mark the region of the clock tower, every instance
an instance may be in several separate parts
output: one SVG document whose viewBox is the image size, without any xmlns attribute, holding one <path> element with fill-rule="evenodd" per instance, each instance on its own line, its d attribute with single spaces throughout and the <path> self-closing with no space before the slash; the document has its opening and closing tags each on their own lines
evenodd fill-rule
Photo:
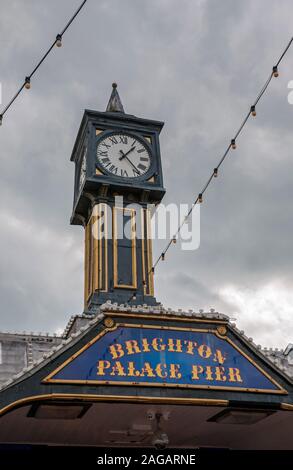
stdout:
<svg viewBox="0 0 293 470">
<path fill-rule="evenodd" d="M 125 113 L 124 109 L 117 90 L 117 84 L 113 83 L 111 96 L 105 112 L 85 110 L 77 136 L 71 158 L 75 165 L 74 203 L 71 224 L 84 226 L 85 232 L 85 270 L 84 293 L 85 311 L 94 314 L 100 305 L 108 301 L 122 303 L 157 305 L 154 293 L 151 228 L 150 217 L 150 205 L 156 205 L 162 200 L 164 192 L 159 141 L 159 135 L 164 124 L 163 122 L 141 118 Z"/>
</svg>

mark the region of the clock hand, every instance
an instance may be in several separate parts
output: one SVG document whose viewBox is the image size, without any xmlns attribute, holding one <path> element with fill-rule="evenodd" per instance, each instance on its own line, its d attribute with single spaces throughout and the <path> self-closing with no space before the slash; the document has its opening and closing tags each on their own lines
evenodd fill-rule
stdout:
<svg viewBox="0 0 293 470">
<path fill-rule="evenodd" d="M 119 156 L 119 160 L 121 160 L 125 158 L 126 158 L 126 159 L 134 169 L 137 173 L 139 176 L 140 174 L 140 172 L 139 171 L 129 158 L 127 156 L 129 153 L 135 149 L 135 146 L 130 149 L 130 150 L 125 153 L 120 149 L 119 153 L 120 152 L 122 154 L 120 158 Z"/>
<path fill-rule="evenodd" d="M 139 176 L 140 174 L 140 173 L 138 169 L 136 167 L 127 156 L 125 153 L 124 155 L 126 159 L 131 165 L 137 173 Z"/>
<path fill-rule="evenodd" d="M 128 151 L 125 153 L 121 150 L 120 151 L 121 155 L 122 154 L 119 158 L 119 160 L 122 160 L 124 158 L 131 152 L 135 149 L 135 146 L 133 147 Z"/>
</svg>

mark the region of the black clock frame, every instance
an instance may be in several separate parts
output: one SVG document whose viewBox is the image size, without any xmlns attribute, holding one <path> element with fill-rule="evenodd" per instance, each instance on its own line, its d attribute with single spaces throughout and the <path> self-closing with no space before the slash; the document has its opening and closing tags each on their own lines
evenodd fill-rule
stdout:
<svg viewBox="0 0 293 470">
<path fill-rule="evenodd" d="M 160 202 L 165 193 L 162 171 L 159 140 L 159 135 L 164 124 L 163 122 L 138 117 L 124 113 L 95 111 L 86 109 L 83 116 L 72 152 L 71 161 L 75 162 L 76 169 L 73 208 L 71 219 L 71 223 L 75 225 L 85 225 L 90 217 L 92 205 L 102 198 L 104 202 L 114 200 L 115 193 L 119 193 L 127 199 L 128 195 L 139 203 L 147 203 L 156 204 Z M 120 133 L 132 135 L 145 145 L 150 153 L 151 159 L 151 165 L 147 172 L 141 176 L 128 178 L 112 175 L 97 163 L 97 145 L 100 140 L 108 135 Z M 87 147 L 86 164 L 86 178 L 83 184 L 79 188 L 79 181 L 81 161 L 81 157 L 84 147 Z"/>
</svg>

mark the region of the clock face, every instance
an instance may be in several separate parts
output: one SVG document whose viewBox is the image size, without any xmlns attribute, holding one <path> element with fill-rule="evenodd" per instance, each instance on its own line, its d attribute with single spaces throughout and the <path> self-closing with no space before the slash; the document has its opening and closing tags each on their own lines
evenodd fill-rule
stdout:
<svg viewBox="0 0 293 470">
<path fill-rule="evenodd" d="M 83 185 L 84 182 L 86 177 L 86 158 L 87 148 L 85 148 L 83 153 L 81 165 L 80 170 L 79 187 L 79 191 Z"/>
<path fill-rule="evenodd" d="M 120 132 L 111 134 L 105 137 L 98 143 L 97 150 L 97 158 L 100 165 L 103 168 L 109 173 L 115 176 L 126 178 L 135 178 L 140 177 L 146 174 L 150 168 L 151 164 L 151 155 L 146 145 L 138 138 L 130 134 Z"/>
</svg>

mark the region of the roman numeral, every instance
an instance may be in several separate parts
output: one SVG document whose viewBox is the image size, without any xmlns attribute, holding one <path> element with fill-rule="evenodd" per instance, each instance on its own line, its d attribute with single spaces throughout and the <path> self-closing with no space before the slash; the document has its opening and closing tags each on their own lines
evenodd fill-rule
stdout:
<svg viewBox="0 0 293 470">
<path fill-rule="evenodd" d="M 140 161 L 143 161 L 148 162 L 149 160 L 149 158 L 147 157 L 140 157 Z"/>
<path fill-rule="evenodd" d="M 109 158 L 107 156 L 106 158 L 102 158 L 101 161 L 104 163 L 110 162 Z"/>
<path fill-rule="evenodd" d="M 125 170 L 121 169 L 120 172 L 121 170 L 121 176 L 124 177 L 128 177 L 128 172 Z"/>
<path fill-rule="evenodd" d="M 114 165 L 112 165 L 109 167 L 109 171 L 115 174 L 117 174 L 117 172 L 118 168 Z"/>
<path fill-rule="evenodd" d="M 138 170 L 134 169 L 132 169 L 134 177 L 135 176 L 140 176 L 140 172 Z"/>
<path fill-rule="evenodd" d="M 120 138 L 120 142 L 124 144 L 127 144 L 128 142 L 127 136 L 120 135 L 119 138 Z"/>
<path fill-rule="evenodd" d="M 107 148 L 108 149 L 112 147 L 105 142 L 104 141 L 101 145 Z"/>
<path fill-rule="evenodd" d="M 113 143 L 111 144 L 117 144 L 118 142 L 118 141 L 115 136 L 111 136 L 110 138 L 109 136 L 109 140 Z"/>
<path fill-rule="evenodd" d="M 142 148 L 136 151 L 139 153 L 145 152 L 145 148 Z"/>
<path fill-rule="evenodd" d="M 103 157 L 107 157 L 108 155 L 107 151 L 98 150 L 98 156 Z"/>
<path fill-rule="evenodd" d="M 143 171 L 146 169 L 146 166 L 140 163 L 137 167 L 138 168 Z"/>
</svg>

